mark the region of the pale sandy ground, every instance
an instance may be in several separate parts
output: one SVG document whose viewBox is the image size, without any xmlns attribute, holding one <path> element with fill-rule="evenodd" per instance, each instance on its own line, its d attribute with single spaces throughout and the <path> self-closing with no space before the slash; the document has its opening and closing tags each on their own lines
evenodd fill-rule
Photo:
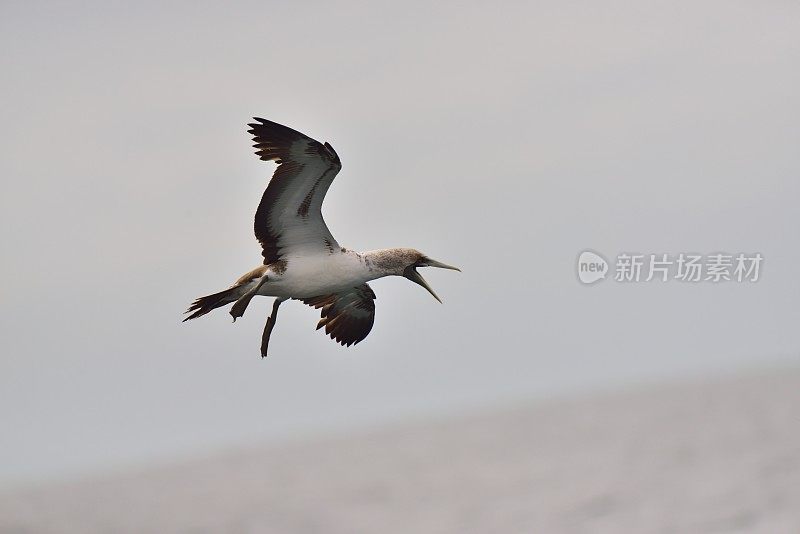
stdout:
<svg viewBox="0 0 800 534">
<path fill-rule="evenodd" d="M 257 532 L 493 533 L 500 532 L 575 533 L 716 533 L 721 532 L 800 533 L 800 370 L 787 370 L 681 385 L 662 386 L 569 401 L 554 402 L 436 422 L 412 424 L 375 432 L 237 453 L 177 465 L 0 495 L 0 530 L 4 532 L 80 532 L 103 533 L 184 532 L 188 533 Z"/>
</svg>

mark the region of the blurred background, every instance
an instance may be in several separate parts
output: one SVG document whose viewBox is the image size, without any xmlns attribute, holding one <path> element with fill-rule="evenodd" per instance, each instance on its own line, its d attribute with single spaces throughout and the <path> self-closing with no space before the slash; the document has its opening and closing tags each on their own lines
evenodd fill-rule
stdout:
<svg viewBox="0 0 800 534">
<path fill-rule="evenodd" d="M 21 531 L 159 529 L 181 531 L 374 531 L 433 514 L 410 531 L 458 531 L 475 524 L 508 531 L 595 532 L 691 531 L 732 530 L 796 532 L 800 524 L 787 489 L 800 485 L 800 417 L 787 407 L 800 400 L 798 278 L 800 87 L 800 6 L 785 2 L 527 2 L 493 6 L 476 3 L 261 3 L 4 2 L 0 7 L 0 219 L 0 333 L 4 342 L 0 366 L 0 525 Z M 262 260 L 252 232 L 252 216 L 274 166 L 254 157 L 245 125 L 253 115 L 268 118 L 332 143 L 345 165 L 327 196 L 323 212 L 336 239 L 350 249 L 411 246 L 464 271 L 426 271 L 444 306 L 404 278 L 378 280 L 376 325 L 365 342 L 346 350 L 315 330 L 318 312 L 297 302 L 283 306 L 267 360 L 259 359 L 259 342 L 271 300 L 258 298 L 234 326 L 225 310 L 183 325 L 181 313 L 195 297 L 223 289 Z M 576 277 L 576 258 L 585 248 L 604 253 L 761 253 L 764 259 L 757 283 L 602 282 L 584 287 Z M 726 445 L 756 461 L 754 469 L 786 476 L 773 492 L 742 495 L 731 520 L 717 496 L 753 480 L 747 473 L 699 494 L 710 503 L 680 524 L 692 502 L 678 499 Z M 153 480 L 171 473 L 189 486 L 210 489 L 188 498 L 179 485 L 158 495 L 173 524 L 139 501 L 140 524 L 118 510 L 156 492 Z M 555 491 L 559 483 L 586 487 L 591 472 L 597 485 L 636 488 L 652 505 Z M 549 479 L 507 466 L 475 480 L 468 475 L 514 442 L 517 465 L 537 458 Z M 641 441 L 667 434 L 692 443 L 654 449 L 636 482 L 622 474 Z M 248 517 L 235 507 L 198 516 L 198 508 L 279 487 L 295 491 L 252 503 L 263 515 Z M 696 459 L 671 493 L 656 481 L 673 469 L 660 460 L 682 454 Z M 597 475 L 607 464 L 599 437 L 618 428 L 616 478 Z M 450 483 L 455 493 L 480 486 L 490 489 L 459 502 L 424 498 Z M 346 486 L 353 496 L 321 520 L 321 501 Z M 98 487 L 97 479 L 127 491 L 117 501 L 77 490 Z M 460 457 L 431 480 L 428 465 Z M 753 442 L 745 446 L 729 428 L 748 428 Z M 706 383 L 726 401 L 703 402 Z M 181 523 L 179 493 L 195 523 Z M 74 512 L 90 501 L 96 523 Z M 68 492 L 76 504 L 58 511 L 55 504 Z M 470 428 L 483 429 L 480 447 L 469 441 Z M 540 428 L 558 444 L 546 449 Z M 745 501 L 754 515 L 740 518 Z M 211 488 L 228 488 L 227 500 Z"/>
</svg>

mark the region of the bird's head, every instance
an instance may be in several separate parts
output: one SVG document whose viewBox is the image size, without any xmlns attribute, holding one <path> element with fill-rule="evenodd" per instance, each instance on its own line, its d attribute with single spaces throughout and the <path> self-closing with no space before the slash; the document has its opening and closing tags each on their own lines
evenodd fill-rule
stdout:
<svg viewBox="0 0 800 534">
<path fill-rule="evenodd" d="M 370 254 L 371 259 L 389 275 L 393 275 L 402 276 L 423 287 L 437 300 L 441 303 L 442 302 L 424 278 L 419 273 L 417 269 L 421 267 L 435 267 L 452 270 L 460 271 L 459 268 L 434 260 L 422 253 L 414 249 L 406 248 L 397 248 L 379 251 Z"/>
</svg>

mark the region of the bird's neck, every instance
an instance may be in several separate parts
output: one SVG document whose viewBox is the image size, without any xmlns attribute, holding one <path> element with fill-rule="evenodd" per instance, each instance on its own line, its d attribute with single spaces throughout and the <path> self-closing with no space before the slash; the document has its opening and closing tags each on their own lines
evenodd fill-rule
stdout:
<svg viewBox="0 0 800 534">
<path fill-rule="evenodd" d="M 389 248 L 362 252 L 361 255 L 365 266 L 371 273 L 376 278 L 393 275 L 401 275 L 406 263 L 404 249 L 396 248 Z"/>
</svg>

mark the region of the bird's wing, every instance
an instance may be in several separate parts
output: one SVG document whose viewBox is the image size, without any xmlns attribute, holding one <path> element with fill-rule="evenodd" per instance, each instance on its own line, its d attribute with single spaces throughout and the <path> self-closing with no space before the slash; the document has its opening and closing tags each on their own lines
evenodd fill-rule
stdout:
<svg viewBox="0 0 800 534">
<path fill-rule="evenodd" d="M 249 124 L 257 155 L 264 161 L 275 161 L 278 165 L 263 195 L 255 215 L 254 228 L 256 237 L 262 246 L 265 265 L 280 260 L 285 254 L 331 252 L 339 247 L 324 221 L 321 212 L 322 203 L 331 183 L 341 168 L 340 159 L 330 144 L 316 141 L 295 130 L 261 118 L 254 118 L 257 122 Z"/>
<path fill-rule="evenodd" d="M 317 330 L 325 326 L 325 332 L 333 339 L 343 345 L 357 344 L 368 336 L 374 322 L 376 295 L 366 283 L 346 291 L 301 300 L 305 303 L 315 308 L 322 308 Z"/>
</svg>

